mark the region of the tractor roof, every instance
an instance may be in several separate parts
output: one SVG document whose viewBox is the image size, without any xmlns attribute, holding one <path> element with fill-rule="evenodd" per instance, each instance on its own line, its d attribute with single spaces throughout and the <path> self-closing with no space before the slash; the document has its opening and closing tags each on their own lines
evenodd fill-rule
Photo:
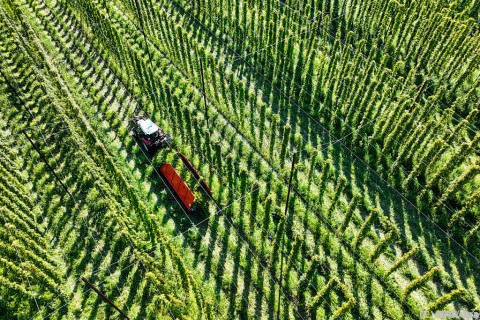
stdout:
<svg viewBox="0 0 480 320">
<path fill-rule="evenodd" d="M 143 132 L 145 133 L 143 134 L 149 135 L 158 131 L 159 129 L 159 127 L 150 119 L 143 120 L 143 119 L 138 121 L 138 124 Z"/>
</svg>

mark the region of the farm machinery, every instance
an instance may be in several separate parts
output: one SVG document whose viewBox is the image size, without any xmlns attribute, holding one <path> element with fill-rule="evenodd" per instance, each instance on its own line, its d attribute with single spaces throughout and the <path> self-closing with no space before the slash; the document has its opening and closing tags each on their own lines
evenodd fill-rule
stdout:
<svg viewBox="0 0 480 320">
<path fill-rule="evenodd" d="M 196 204 L 203 208 L 205 204 L 212 196 L 210 189 L 204 179 L 200 176 L 195 168 L 183 154 L 176 152 L 176 153 L 182 160 L 183 166 L 177 166 L 177 171 L 167 160 L 165 164 L 163 160 L 159 162 L 162 163 L 158 169 L 164 179 L 168 182 L 169 186 L 173 189 L 183 205 L 188 211 L 194 210 L 193 203 L 196 198 Z M 191 186 L 191 190 L 187 185 Z"/>
<path fill-rule="evenodd" d="M 173 141 L 172 136 L 165 133 L 163 129 L 156 125 L 151 119 L 141 116 L 136 116 L 130 119 L 135 125 L 133 129 L 134 137 L 138 139 L 141 143 L 146 151 L 150 153 L 154 153 L 160 148 L 166 147 L 169 143 Z"/>
<path fill-rule="evenodd" d="M 133 130 L 133 134 L 138 143 L 141 144 L 148 154 L 154 155 L 160 148 L 171 147 L 170 143 L 173 141 L 173 137 L 166 134 L 162 128 L 158 126 L 149 118 L 137 115 L 129 119 L 134 123 Z M 183 206 L 189 211 L 193 210 L 193 203 L 195 199 L 194 191 L 192 192 L 175 168 L 169 162 L 173 159 L 167 155 L 172 155 L 172 151 L 162 151 L 156 159 L 162 163 L 157 169 L 169 186 L 180 200 Z M 194 167 L 184 155 L 178 152 L 174 152 L 182 159 L 184 166 L 179 168 L 180 173 L 187 178 L 186 181 L 190 184 L 195 184 L 195 191 L 204 191 L 202 192 L 195 192 L 196 195 L 200 197 L 199 202 L 202 203 L 212 195 L 210 190 L 204 179 L 202 179 Z M 188 172 L 193 175 L 195 182 L 191 179 L 188 179 Z M 204 195 L 199 194 L 204 192 Z"/>
</svg>

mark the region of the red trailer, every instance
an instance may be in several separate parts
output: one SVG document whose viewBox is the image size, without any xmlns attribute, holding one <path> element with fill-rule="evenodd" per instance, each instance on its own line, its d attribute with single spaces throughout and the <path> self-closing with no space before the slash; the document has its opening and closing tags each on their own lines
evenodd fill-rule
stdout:
<svg viewBox="0 0 480 320">
<path fill-rule="evenodd" d="M 180 177 L 171 164 L 164 164 L 160 166 L 160 170 L 163 174 L 172 187 L 176 192 L 179 197 L 188 210 L 191 210 L 194 199 L 195 198 L 193 194 Z"/>
</svg>

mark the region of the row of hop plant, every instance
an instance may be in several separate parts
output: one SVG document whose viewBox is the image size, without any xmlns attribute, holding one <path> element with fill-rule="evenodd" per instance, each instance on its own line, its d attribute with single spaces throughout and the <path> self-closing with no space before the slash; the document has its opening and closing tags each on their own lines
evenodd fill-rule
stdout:
<svg viewBox="0 0 480 320">
<path fill-rule="evenodd" d="M 42 278 L 41 275 L 42 275 L 42 271 L 40 269 L 35 273 L 38 275 L 37 278 Z M 37 267 L 40 267 L 41 265 L 42 264 L 38 261 L 36 261 L 37 263 Z"/>
<path fill-rule="evenodd" d="M 98 154 L 104 157 L 102 158 L 104 161 L 110 168 L 118 173 L 118 169 L 116 169 L 115 165 L 110 157 L 104 155 L 106 154 L 105 150 L 102 151 L 105 151 Z M 92 145 L 101 146 L 95 138 L 91 131 L 86 131 L 90 134 L 87 134 L 87 137 L 91 139 L 90 141 Z M 126 185 L 125 189 L 129 191 L 133 189 L 128 186 L 128 183 L 124 178 L 119 180 L 119 182 L 124 182 L 119 184 L 121 185 Z M 138 202 L 138 206 L 142 204 L 134 199 L 136 198 L 132 198 L 133 202 Z M 122 176 L 120 173 L 120 177 Z"/>
<path fill-rule="evenodd" d="M 316 310 L 320 304 L 321 304 L 326 300 L 324 300 L 330 291 L 336 288 L 346 296 L 346 300 L 341 306 L 336 309 L 331 318 L 334 319 L 339 319 L 346 316 L 349 312 L 352 307 L 356 304 L 356 300 L 346 285 L 342 283 L 340 279 L 334 276 L 327 283 L 315 296 L 308 306 L 309 312 L 311 316 L 315 315 Z"/>
<path fill-rule="evenodd" d="M 392 230 L 392 231 L 388 233 L 385 239 L 380 242 L 371 254 L 371 259 L 374 260 L 377 258 L 378 258 L 379 254 L 383 251 L 385 247 L 387 247 L 390 242 L 394 240 L 398 231 Z M 279 227 L 279 230 L 282 230 L 282 227 Z M 281 234 L 277 232 L 277 235 Z M 342 187 L 338 188 L 341 189 L 341 188 Z M 373 220 L 374 219 L 370 220 L 373 221 Z M 291 252 L 294 253 L 294 251 Z"/>
<path fill-rule="evenodd" d="M 454 134 L 450 134 L 450 136 L 454 136 Z M 411 148 L 414 149 L 416 148 Z M 393 141 L 392 139 L 391 141 Z M 407 145 L 407 144 L 406 143 L 406 145 Z"/>
<path fill-rule="evenodd" d="M 454 137 L 475 117 L 477 110 L 473 109 L 468 116 L 466 121 L 461 122 L 451 131 L 445 130 L 439 138 L 424 152 L 422 157 L 420 157 L 423 150 L 417 147 L 413 148 L 407 148 L 413 141 L 413 137 L 435 138 L 435 136 L 428 133 L 432 130 L 437 130 L 443 125 L 452 121 L 452 109 L 446 111 L 443 116 L 444 120 L 438 121 L 429 121 L 423 126 L 413 126 L 414 122 L 420 120 L 427 119 L 428 111 L 436 104 L 442 95 L 441 91 L 435 96 L 437 100 L 432 100 L 425 103 L 430 107 L 425 109 L 420 113 L 421 108 L 415 104 L 412 112 L 402 112 L 405 108 L 409 108 L 410 99 L 402 99 L 406 101 L 403 104 L 397 103 L 394 111 L 389 113 L 385 119 L 381 119 L 380 123 L 384 123 L 383 127 L 376 125 L 373 134 L 377 139 L 384 139 L 383 152 L 391 153 L 396 149 L 391 149 L 392 144 L 397 141 L 402 141 L 402 147 L 400 147 L 396 163 L 402 164 L 406 161 L 417 158 L 418 164 L 407 178 L 403 188 L 408 189 L 410 181 L 418 176 L 427 174 L 427 170 L 434 163 L 440 159 L 440 154 L 447 151 L 446 147 L 450 144 L 446 142 L 442 142 L 444 139 L 451 142 Z M 345 49 L 342 54 L 336 54 L 335 57 L 343 56 L 344 62 L 331 62 L 335 59 L 330 59 L 330 63 L 327 69 L 327 79 L 336 79 L 332 76 L 328 76 L 328 74 L 333 74 L 333 66 L 338 64 L 342 66 L 348 66 L 349 50 Z M 367 97 L 379 89 L 371 90 L 375 87 L 385 82 L 385 73 L 381 73 L 380 77 L 383 80 L 378 82 L 374 81 L 368 86 L 365 95 L 364 101 L 373 101 Z M 347 112 L 347 121 L 358 121 L 360 112 Z M 466 154 L 473 152 L 476 142 L 462 147 Z M 365 112 L 368 116 L 379 112 L 374 111 L 374 104 L 370 103 Z M 438 183 L 439 176 L 439 172 L 436 172 L 428 189 Z M 354 99 L 353 104 L 360 108 L 364 108 L 366 104 L 359 99 Z M 377 166 L 383 167 L 383 155 L 377 159 Z M 353 143 L 358 142 L 359 136 L 356 131 L 352 140 Z M 369 70 L 381 70 L 385 67 L 380 64 L 380 68 L 372 68 L 373 64 L 370 64 Z M 400 62 L 394 65 L 394 69 L 399 70 L 403 68 Z M 337 40 L 334 45 L 334 52 L 340 47 Z M 412 79 L 416 72 L 409 72 L 408 78 Z M 344 86 L 337 86 L 340 95 L 343 91 Z M 360 61 L 360 55 L 356 55 L 353 61 Z M 366 117 L 358 124 L 362 127 L 365 123 Z M 366 42 L 359 42 L 360 51 L 362 51 L 361 47 Z M 397 87 L 393 81 L 388 87 Z M 395 121 L 399 116 L 404 118 L 400 121 Z M 327 86 L 334 88 L 331 84 L 327 80 Z M 455 105 L 462 103 L 459 98 Z M 422 139 L 417 139 L 417 144 L 422 142 Z M 413 134 L 407 134 L 408 130 L 413 131 Z M 338 77 L 341 79 L 347 79 L 350 77 Z M 411 152 L 406 152 L 413 149 L 416 154 Z M 460 188 L 454 187 L 456 193 Z M 470 90 L 468 94 L 473 94 L 474 91 Z M 380 133 L 391 132 L 387 135 Z M 471 181 L 464 178 L 464 182 Z M 443 201 L 438 203 L 443 206 Z M 312 77 L 304 77 L 308 80 Z M 385 93 L 382 99 L 385 99 L 386 95 Z M 479 140 L 478 137 L 472 142 Z M 387 81 L 392 81 L 390 77 Z M 347 36 L 347 45 L 349 38 Z M 380 98 L 377 96 L 374 100 Z M 374 52 L 373 48 L 370 52 Z M 350 68 L 342 68 L 347 70 Z M 348 84 L 347 80 L 344 84 Z M 317 84 L 317 88 L 321 87 Z M 447 192 L 446 196 L 450 196 Z M 354 107 L 349 110 L 354 110 Z M 335 121 L 330 122 L 335 124 Z M 296 68 L 297 71 L 301 69 Z"/>
</svg>

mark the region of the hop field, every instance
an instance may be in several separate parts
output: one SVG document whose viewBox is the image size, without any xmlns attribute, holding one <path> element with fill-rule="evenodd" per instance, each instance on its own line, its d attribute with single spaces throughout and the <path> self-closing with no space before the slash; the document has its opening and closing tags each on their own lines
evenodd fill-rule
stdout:
<svg viewBox="0 0 480 320">
<path fill-rule="evenodd" d="M 451 310 L 480 311 L 480 21 L 480 0 L 401 0 L 343 1 L 309 0 L 223 0 L 0 0 L 0 319 L 340 319 L 418 319 L 423 311 Z M 174 139 L 155 151 L 147 150 L 140 137 L 135 137 L 131 118 L 139 114 L 150 119 Z M 192 210 L 188 210 L 159 167 L 170 163 L 195 197 Z"/>
</svg>

